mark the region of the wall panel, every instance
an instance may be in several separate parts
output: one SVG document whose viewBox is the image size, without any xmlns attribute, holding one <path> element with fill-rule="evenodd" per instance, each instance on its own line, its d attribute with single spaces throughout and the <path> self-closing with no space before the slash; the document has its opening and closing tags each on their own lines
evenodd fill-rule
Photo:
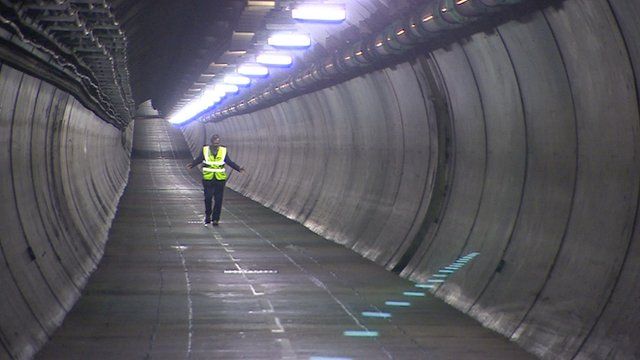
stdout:
<svg viewBox="0 0 640 360">
<path fill-rule="evenodd" d="M 86 109 L 71 96 L 40 80 L 14 69 L 5 64 L 0 69 L 0 208 L 0 301 L 3 305 L 0 309 L 0 358 L 31 358 L 59 325 L 80 295 L 80 291 L 101 257 L 110 224 L 129 172 L 129 155 L 127 147 L 131 139 Z"/>
</svg>

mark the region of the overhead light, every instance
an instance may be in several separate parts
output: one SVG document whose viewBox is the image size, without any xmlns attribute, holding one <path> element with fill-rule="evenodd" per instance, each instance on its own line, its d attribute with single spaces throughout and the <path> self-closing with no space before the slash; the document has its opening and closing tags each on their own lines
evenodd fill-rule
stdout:
<svg viewBox="0 0 640 360">
<path fill-rule="evenodd" d="M 225 92 L 215 88 L 216 87 L 210 87 L 202 93 L 202 97 L 206 98 L 219 97 L 224 96 L 225 94 Z"/>
<path fill-rule="evenodd" d="M 179 112 L 170 117 L 168 121 L 173 124 L 180 124 L 186 121 L 188 119 L 183 119 L 181 115 L 181 112 Z"/>
<path fill-rule="evenodd" d="M 219 84 L 215 86 L 215 90 L 224 92 L 225 93 L 235 93 L 239 92 L 239 90 L 238 86 L 231 84 Z"/>
<path fill-rule="evenodd" d="M 283 54 L 277 54 L 265 53 L 263 54 L 259 54 L 256 58 L 256 62 L 260 64 L 267 65 L 283 66 L 287 66 L 291 65 L 293 60 L 291 56 Z"/>
<path fill-rule="evenodd" d="M 247 76 L 266 76 L 270 73 L 269 72 L 268 68 L 262 65 L 258 64 L 244 64 L 239 66 L 237 70 L 238 74 L 244 75 Z"/>
<path fill-rule="evenodd" d="M 181 124 L 191 119 L 203 111 L 212 106 L 207 100 L 202 97 L 189 103 L 181 109 L 174 115 L 170 117 L 169 121 L 174 124 Z"/>
<path fill-rule="evenodd" d="M 247 4 L 248 6 L 252 6 L 267 7 L 274 8 L 275 6 L 275 1 L 269 1 L 253 0 L 249 0 Z"/>
<path fill-rule="evenodd" d="M 268 45 L 276 47 L 295 47 L 299 48 L 308 47 L 311 45 L 311 40 L 308 34 L 288 33 L 278 33 L 274 34 L 268 38 Z"/>
<path fill-rule="evenodd" d="M 245 76 L 239 75 L 229 75 L 225 76 L 224 81 L 225 83 L 234 85 L 245 86 L 249 85 L 251 83 L 251 79 Z"/>
<path fill-rule="evenodd" d="M 209 99 L 214 99 L 223 98 L 226 94 L 226 92 L 222 90 L 215 87 L 211 88 L 209 88 L 203 93 L 202 98 Z"/>
<path fill-rule="evenodd" d="M 304 4 L 296 6 L 292 11 L 292 18 L 297 20 L 312 21 L 340 22 L 346 19 L 346 11 L 344 5 L 316 4 Z"/>
</svg>

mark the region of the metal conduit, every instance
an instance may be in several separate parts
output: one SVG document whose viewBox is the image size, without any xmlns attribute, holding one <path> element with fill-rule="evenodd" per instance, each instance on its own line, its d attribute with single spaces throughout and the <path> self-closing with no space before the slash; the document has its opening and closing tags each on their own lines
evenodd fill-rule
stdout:
<svg viewBox="0 0 640 360">
<path fill-rule="evenodd" d="M 24 42 L 50 55 L 56 65 L 68 70 L 70 76 L 78 78 L 84 87 L 91 95 L 107 116 L 106 120 L 122 130 L 131 121 L 134 104 L 129 82 L 129 73 L 127 67 L 126 43 L 127 39 L 109 6 L 105 0 L 48 0 L 28 1 L 0 0 L 0 7 L 2 14 L 2 24 Z"/>
</svg>

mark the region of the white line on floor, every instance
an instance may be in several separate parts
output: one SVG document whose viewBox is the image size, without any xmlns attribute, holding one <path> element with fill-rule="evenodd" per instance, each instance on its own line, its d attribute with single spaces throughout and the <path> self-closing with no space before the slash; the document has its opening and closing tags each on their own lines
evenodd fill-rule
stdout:
<svg viewBox="0 0 640 360">
<path fill-rule="evenodd" d="M 176 249 L 180 257 L 182 263 L 183 269 L 185 276 L 187 291 L 188 315 L 188 335 L 187 354 L 187 358 L 190 358 L 192 345 L 193 329 L 193 305 L 191 295 L 191 282 L 186 263 L 183 253 L 183 246 L 181 246 L 176 241 Z"/>
</svg>

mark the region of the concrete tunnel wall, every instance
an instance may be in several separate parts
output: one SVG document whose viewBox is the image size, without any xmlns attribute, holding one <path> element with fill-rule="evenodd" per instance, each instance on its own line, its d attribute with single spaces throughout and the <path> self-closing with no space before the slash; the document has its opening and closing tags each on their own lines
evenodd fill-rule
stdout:
<svg viewBox="0 0 640 360">
<path fill-rule="evenodd" d="M 47 340 L 79 297 L 82 288 L 102 257 L 108 231 L 128 176 L 132 127 L 123 132 L 106 123 L 78 102 L 74 97 L 50 84 L 2 64 L 0 68 L 0 337 L 0 359 L 14 359 L 30 358 Z"/>
<path fill-rule="evenodd" d="M 182 129 L 194 155 L 210 134 L 220 132 L 233 160 L 248 169 L 247 175 L 232 174 L 229 186 L 401 275 L 421 282 L 460 256 L 475 251 L 481 254 L 437 289 L 435 294 L 488 327 L 508 337 L 532 353 L 547 359 L 639 359 L 640 244 L 638 228 L 639 164 L 639 117 L 636 74 L 640 73 L 640 2 L 624 0 L 570 0 L 503 25 L 491 33 L 481 33 L 411 61 L 286 101 L 266 109 L 208 124 L 194 123 Z"/>
</svg>

